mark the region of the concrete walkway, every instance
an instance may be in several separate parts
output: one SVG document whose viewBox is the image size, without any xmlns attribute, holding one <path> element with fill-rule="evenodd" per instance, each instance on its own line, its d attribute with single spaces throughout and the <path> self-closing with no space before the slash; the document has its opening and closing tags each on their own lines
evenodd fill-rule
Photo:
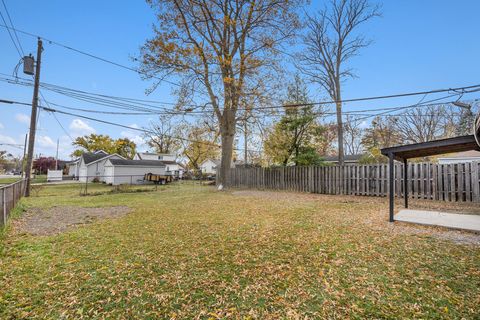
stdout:
<svg viewBox="0 0 480 320">
<path fill-rule="evenodd" d="M 425 225 L 438 226 L 462 230 L 472 231 L 480 233 L 480 215 L 462 214 L 456 214 L 434 211 L 413 210 L 409 209 L 403 209 L 395 215 L 395 220 L 403 222 L 413 223 Z"/>
</svg>

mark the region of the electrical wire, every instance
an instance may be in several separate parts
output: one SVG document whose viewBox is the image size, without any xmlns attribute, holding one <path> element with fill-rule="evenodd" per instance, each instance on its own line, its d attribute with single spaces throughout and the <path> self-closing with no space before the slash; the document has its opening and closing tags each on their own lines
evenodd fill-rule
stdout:
<svg viewBox="0 0 480 320">
<path fill-rule="evenodd" d="M 156 132 L 151 130 L 140 128 L 133 127 L 121 124 L 114 122 L 104 120 L 90 117 L 73 113 L 63 111 L 56 109 L 40 106 L 38 108 L 50 113 L 58 113 L 68 115 L 85 119 L 114 126 L 120 127 L 135 131 L 152 134 L 157 134 Z M 163 134 L 163 136 L 173 139 L 177 140 L 190 142 L 203 144 L 217 147 L 221 149 L 221 145 L 205 141 L 188 139 L 188 138 L 181 137 Z M 9 104 L 14 104 L 30 106 L 30 104 L 21 102 L 6 100 L 2 100 Z M 242 151 L 245 149 L 237 148 L 232 148 L 235 150 Z M 255 150 L 251 150 L 254 151 L 259 152 L 261 151 Z"/>
<path fill-rule="evenodd" d="M 116 102 L 106 99 L 106 98 L 126 100 L 141 100 L 131 98 L 119 97 L 94 93 L 48 84 L 42 84 L 42 87 L 46 88 L 60 94 L 73 98 L 87 102 L 94 103 L 109 107 L 132 110 L 132 108 L 138 111 L 142 111 L 145 113 L 156 113 L 154 109 L 162 110 L 171 115 L 180 114 L 180 115 L 201 114 L 210 113 L 214 110 L 203 110 L 191 111 L 173 110 L 169 108 L 164 108 L 152 105 L 143 104 L 139 106 L 134 104 Z M 480 91 L 480 85 L 473 86 L 468 86 L 450 89 L 441 89 L 419 92 L 403 93 L 394 95 L 367 97 L 342 100 L 342 103 L 348 102 L 385 99 L 402 96 L 423 95 L 422 101 L 427 94 L 453 91 L 458 95 Z M 270 106 L 275 108 L 279 107 L 283 108 L 291 106 L 309 106 L 323 104 L 331 104 L 335 101 L 327 101 L 325 102 L 319 102 L 300 104 L 290 105 Z M 362 110 L 356 110 L 344 111 L 343 114 L 354 113 L 359 113 L 372 111 L 391 110 L 395 110 L 398 108 L 395 107 L 391 108 L 381 108 Z M 6 78 L 0 78 L 0 81 L 4 81 L 17 84 L 28 85 L 30 84 L 12 82 L 13 80 Z M 100 96 L 105 98 L 97 98 L 94 96 Z M 270 108 L 267 106 L 259 110 Z M 195 105 L 195 106 L 204 108 L 204 106 Z M 260 109 L 254 108 L 255 112 Z M 54 87 L 60 88 L 57 91 Z"/>
</svg>

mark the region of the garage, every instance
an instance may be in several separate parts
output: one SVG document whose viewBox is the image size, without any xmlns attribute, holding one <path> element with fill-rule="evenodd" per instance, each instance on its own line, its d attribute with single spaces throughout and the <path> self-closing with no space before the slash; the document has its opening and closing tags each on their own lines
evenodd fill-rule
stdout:
<svg viewBox="0 0 480 320">
<path fill-rule="evenodd" d="M 155 160 L 136 160 L 114 159 L 108 159 L 105 165 L 105 183 L 113 185 L 128 184 L 141 184 L 145 183 L 144 179 L 144 175 L 148 173 L 162 175 L 166 174 L 165 164 L 161 161 Z"/>
</svg>

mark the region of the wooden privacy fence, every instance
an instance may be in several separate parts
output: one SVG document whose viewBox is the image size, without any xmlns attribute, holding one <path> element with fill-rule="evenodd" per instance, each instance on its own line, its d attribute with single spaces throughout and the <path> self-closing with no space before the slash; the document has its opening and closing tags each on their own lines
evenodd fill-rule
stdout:
<svg viewBox="0 0 480 320">
<path fill-rule="evenodd" d="M 324 194 L 380 196 L 388 196 L 388 164 L 375 164 L 373 165 L 317 166 L 301 167 L 257 168 L 235 168 L 229 170 L 229 187 L 298 191 Z M 442 164 L 424 163 L 408 163 L 408 193 L 410 198 L 449 201 L 480 202 L 479 161 L 469 163 Z M 396 164 L 394 173 L 395 181 L 395 195 L 403 198 L 403 164 Z"/>
<path fill-rule="evenodd" d="M 2 210 L 1 215 L 0 223 L 0 227 L 5 226 L 11 211 L 15 206 L 24 193 L 24 189 L 26 185 L 24 178 L 14 183 L 4 186 L 0 186 L 0 209 Z"/>
</svg>

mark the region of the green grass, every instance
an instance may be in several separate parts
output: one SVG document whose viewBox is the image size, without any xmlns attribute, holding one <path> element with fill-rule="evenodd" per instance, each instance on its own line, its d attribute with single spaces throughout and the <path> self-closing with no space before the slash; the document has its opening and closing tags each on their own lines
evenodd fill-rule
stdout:
<svg viewBox="0 0 480 320">
<path fill-rule="evenodd" d="M 13 183 L 20 180 L 22 178 L 16 177 L 9 177 L 7 178 L 0 178 L 0 185 L 3 184 L 8 184 Z M 36 175 L 31 181 L 31 183 L 43 183 L 47 182 L 47 175 Z"/>
<path fill-rule="evenodd" d="M 403 227 L 398 225 L 393 228 L 386 222 L 386 199 L 281 194 L 282 197 L 249 195 L 241 196 L 204 187 L 190 185 L 159 187 L 157 191 L 108 194 L 106 186 L 94 185 L 96 196 L 79 196 L 79 185 L 46 186 L 38 196 L 22 200 L 21 207 L 79 206 L 83 207 L 130 206 L 133 213 L 121 218 L 96 222 L 55 236 L 37 237 L 20 234 L 9 226 L 1 239 L 3 247 L 0 253 L 0 318 L 76 318 L 207 319 L 252 318 L 256 319 L 307 318 L 391 318 L 442 318 L 446 319 L 475 318 L 480 314 L 480 248 L 440 240 L 430 235 L 404 232 Z"/>
</svg>

